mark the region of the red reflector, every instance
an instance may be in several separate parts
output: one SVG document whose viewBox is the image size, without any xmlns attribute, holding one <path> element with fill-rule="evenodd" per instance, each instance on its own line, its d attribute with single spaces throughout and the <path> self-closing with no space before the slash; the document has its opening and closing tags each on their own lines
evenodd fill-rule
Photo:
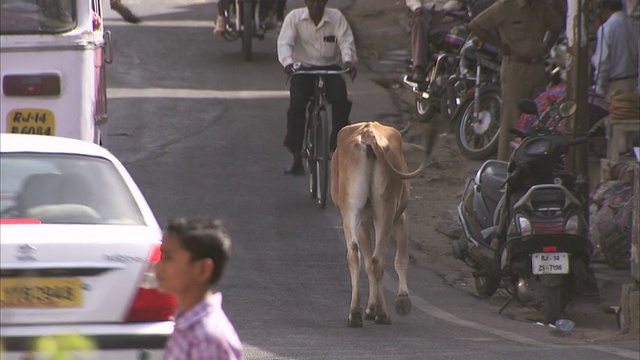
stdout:
<svg viewBox="0 0 640 360">
<path fill-rule="evenodd" d="M 41 220 L 36 219 L 26 218 L 18 218 L 16 219 L 0 219 L 0 224 L 4 225 L 11 224 L 42 224 Z"/>
<path fill-rule="evenodd" d="M 557 233 L 564 232 L 564 223 L 562 222 L 546 222 L 542 223 L 532 223 L 532 225 L 533 229 L 536 234 L 545 233 Z"/>
<path fill-rule="evenodd" d="M 548 247 L 543 247 L 543 252 L 557 252 L 557 247 L 555 246 L 552 246 Z"/>
<path fill-rule="evenodd" d="M 5 75 L 3 78 L 3 91 L 6 96 L 45 96 L 60 95 L 61 91 L 61 82 L 59 74 L 31 74 L 29 75 Z"/>
<path fill-rule="evenodd" d="M 26 95 L 42 95 L 43 91 L 43 89 L 42 85 L 38 84 L 34 85 L 26 85 L 22 87 L 22 93 Z"/>
</svg>

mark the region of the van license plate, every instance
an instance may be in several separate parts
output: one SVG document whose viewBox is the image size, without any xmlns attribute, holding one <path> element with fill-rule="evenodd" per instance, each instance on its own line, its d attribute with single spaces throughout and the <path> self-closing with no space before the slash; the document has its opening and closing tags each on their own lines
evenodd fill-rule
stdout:
<svg viewBox="0 0 640 360">
<path fill-rule="evenodd" d="M 0 308 L 57 308 L 80 307 L 82 304 L 82 287 L 80 278 L 22 278 L 3 278 L 0 284 Z"/>
<path fill-rule="evenodd" d="M 534 275 L 561 274 L 569 274 L 569 258 L 568 253 L 532 253 L 532 271 Z"/>
<path fill-rule="evenodd" d="M 50 110 L 44 109 L 14 109 L 7 115 L 7 132 L 12 133 L 31 134 L 48 135 L 55 136 L 55 116 Z"/>
</svg>

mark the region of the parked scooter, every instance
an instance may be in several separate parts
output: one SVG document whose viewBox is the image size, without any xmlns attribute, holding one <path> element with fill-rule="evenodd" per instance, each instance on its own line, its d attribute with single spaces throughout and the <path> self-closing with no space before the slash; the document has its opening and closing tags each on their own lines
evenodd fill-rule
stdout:
<svg viewBox="0 0 640 360">
<path fill-rule="evenodd" d="M 555 131 L 555 125 L 575 112 L 575 101 L 566 101 L 559 106 L 558 114 L 545 122 L 539 120 L 525 134 L 512 128 L 512 132 L 523 139 L 508 162 L 489 160 L 482 165 L 474 178 L 468 182 L 458 210 L 459 218 L 464 230 L 460 239 L 452 242 L 453 256 L 474 269 L 475 287 L 479 295 L 492 296 L 502 284 L 514 299 L 528 306 L 543 308 L 544 320 L 548 323 L 554 323 L 573 295 L 590 289 L 593 284 L 593 274 L 589 266 L 593 247 L 587 236 L 587 223 L 585 217 L 586 200 L 580 188 L 586 184 L 579 175 L 564 168 L 564 156 L 570 146 L 585 142 L 586 138 L 567 140 L 565 136 Z M 520 111 L 538 116 L 535 101 L 524 100 L 519 103 Z"/>
</svg>

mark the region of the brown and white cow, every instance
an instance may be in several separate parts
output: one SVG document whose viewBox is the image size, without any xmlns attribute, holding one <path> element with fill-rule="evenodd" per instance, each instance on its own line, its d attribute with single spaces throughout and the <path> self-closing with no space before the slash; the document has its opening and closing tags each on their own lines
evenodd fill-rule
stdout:
<svg viewBox="0 0 640 360">
<path fill-rule="evenodd" d="M 396 302 L 396 312 L 402 315 L 409 314 L 411 307 L 407 283 L 408 254 L 405 215 L 410 189 L 408 179 L 415 177 L 422 171 L 424 163 L 415 171 L 409 173 L 403 152 L 403 141 L 400 133 L 395 129 L 376 122 L 365 122 L 346 126 L 338 133 L 337 144 L 331 163 L 331 193 L 332 199 L 343 220 L 343 227 L 347 250 L 347 260 L 351 278 L 352 296 L 348 318 L 348 327 L 363 327 L 363 318 L 358 289 L 360 271 L 361 251 L 369 284 L 369 297 L 364 319 L 373 320 L 379 324 L 391 324 L 391 319 L 384 300 L 382 282 L 386 258 L 386 251 L 390 245 L 392 233 L 396 240 L 395 268 L 399 279 L 399 287 Z M 376 238 L 372 244 L 372 232 Z"/>
</svg>

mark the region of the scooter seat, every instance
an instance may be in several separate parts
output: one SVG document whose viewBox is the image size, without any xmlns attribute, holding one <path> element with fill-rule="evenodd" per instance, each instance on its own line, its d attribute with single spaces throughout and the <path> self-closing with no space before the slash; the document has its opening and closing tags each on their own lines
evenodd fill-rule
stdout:
<svg viewBox="0 0 640 360">
<path fill-rule="evenodd" d="M 495 206 L 503 195 L 503 188 L 508 175 L 507 170 L 507 163 L 498 162 L 496 161 L 486 167 L 480 178 L 480 183 L 483 194 L 491 200 L 493 206 Z"/>
</svg>

